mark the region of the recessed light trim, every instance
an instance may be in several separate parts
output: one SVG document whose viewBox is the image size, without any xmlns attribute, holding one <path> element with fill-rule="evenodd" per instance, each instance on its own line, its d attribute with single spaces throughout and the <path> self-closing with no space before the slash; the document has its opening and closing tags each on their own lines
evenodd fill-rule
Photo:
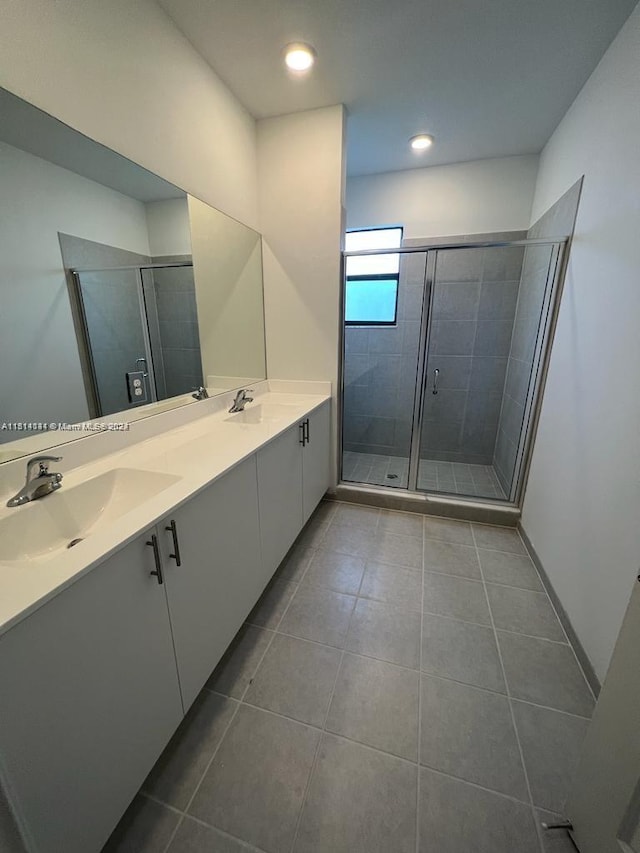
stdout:
<svg viewBox="0 0 640 853">
<path fill-rule="evenodd" d="M 426 150 L 432 146 L 434 140 L 433 135 L 422 133 L 412 136 L 409 140 L 410 145 L 413 150 L 420 152 Z"/>
<path fill-rule="evenodd" d="M 289 70 L 297 73 L 303 73 L 309 71 L 314 64 L 317 56 L 314 48 L 305 43 L 300 42 L 296 43 L 291 43 L 286 46 L 284 52 L 284 60 L 286 65 Z"/>
</svg>

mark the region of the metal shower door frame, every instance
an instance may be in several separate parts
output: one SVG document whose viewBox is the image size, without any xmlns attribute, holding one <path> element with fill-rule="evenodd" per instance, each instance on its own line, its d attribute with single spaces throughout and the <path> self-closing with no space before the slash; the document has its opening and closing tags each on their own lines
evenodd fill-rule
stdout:
<svg viewBox="0 0 640 853">
<path fill-rule="evenodd" d="M 549 367 L 553 337 L 557 323 L 568 257 L 569 237 L 534 238 L 509 241 L 487 241 L 434 244 L 388 249 L 373 249 L 342 253 L 342 266 L 340 312 L 340 359 L 338 415 L 339 419 L 338 440 L 338 482 L 342 482 L 345 351 L 344 316 L 346 285 L 346 257 L 391 254 L 406 255 L 420 253 L 426 255 L 420 337 L 416 375 L 416 391 L 413 410 L 408 483 L 406 490 L 394 489 L 395 493 L 429 495 L 433 490 L 417 489 L 420 443 L 424 419 L 429 341 L 432 323 L 434 290 L 438 251 L 461 249 L 524 247 L 550 245 L 552 249 L 543 304 L 536 340 L 532 369 L 509 497 L 504 501 L 500 501 L 501 505 L 520 507 L 529 472 L 534 441 L 539 421 L 543 394 Z M 445 497 L 490 504 L 495 504 L 495 499 L 453 494 Z M 380 491 L 387 491 L 387 487 L 364 484 L 369 488 Z"/>
<path fill-rule="evenodd" d="M 434 288 L 436 273 L 437 250 L 425 250 L 425 273 L 423 283 L 423 299 L 421 315 L 421 322 L 416 371 L 416 389 L 415 393 L 409 461 L 408 490 L 414 492 L 419 492 L 417 484 L 420 460 L 420 448 L 425 408 L 426 386 L 428 355 L 432 323 Z"/>
<path fill-rule="evenodd" d="M 530 469 L 534 442 L 539 423 L 545 386 L 550 364 L 553 340 L 558 319 L 568 259 L 569 237 L 564 239 L 548 241 L 553 246 L 549 263 L 545 291 L 537 333 L 532 366 L 516 458 L 509 497 L 509 501 L 516 506 L 521 506 Z"/>
<path fill-rule="evenodd" d="M 146 364 L 147 382 L 150 394 L 150 402 L 157 402 L 158 398 L 155 373 L 155 369 L 149 329 L 149 318 L 145 300 L 144 285 L 142 270 L 148 268 L 145 266 L 140 266 L 137 270 L 137 283 L 138 297 L 142 327 Z"/>
</svg>

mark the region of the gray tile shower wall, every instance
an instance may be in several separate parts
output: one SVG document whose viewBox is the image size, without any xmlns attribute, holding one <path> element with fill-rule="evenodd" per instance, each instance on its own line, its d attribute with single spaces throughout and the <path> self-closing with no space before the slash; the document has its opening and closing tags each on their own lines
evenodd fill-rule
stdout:
<svg viewBox="0 0 640 853">
<path fill-rule="evenodd" d="M 545 297 L 552 250 L 550 246 L 529 246 L 525 252 L 511 344 L 508 356 L 506 379 L 493 460 L 493 465 L 504 492 L 509 494 L 516 462 L 536 346 L 536 340 Z M 527 234 L 528 238 L 563 237 L 572 234 L 578 207 L 582 180 L 580 180 L 563 195 L 532 227 Z"/>
<path fill-rule="evenodd" d="M 170 397 L 185 393 L 203 384 L 200 347 L 193 271 L 193 267 L 167 267 L 153 269 L 153 276 L 157 315 L 158 334 L 166 396 Z M 154 364 L 159 361 L 154 352 Z"/>
</svg>

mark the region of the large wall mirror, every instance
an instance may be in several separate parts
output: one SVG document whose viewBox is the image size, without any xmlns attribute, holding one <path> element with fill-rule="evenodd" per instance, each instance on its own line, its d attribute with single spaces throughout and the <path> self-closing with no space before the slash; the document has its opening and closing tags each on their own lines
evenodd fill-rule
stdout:
<svg viewBox="0 0 640 853">
<path fill-rule="evenodd" d="M 261 238 L 259 234 L 0 88 L 0 463 L 87 435 L 91 432 L 63 429 L 58 424 L 129 422 L 180 405 L 193 404 L 192 391 L 204 384 L 212 395 L 266 378 Z"/>
</svg>

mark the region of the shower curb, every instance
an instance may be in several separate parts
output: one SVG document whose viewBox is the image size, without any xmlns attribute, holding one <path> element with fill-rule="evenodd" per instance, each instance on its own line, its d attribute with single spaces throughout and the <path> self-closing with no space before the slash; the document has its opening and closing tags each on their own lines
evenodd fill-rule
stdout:
<svg viewBox="0 0 640 853">
<path fill-rule="evenodd" d="M 520 509 L 513 506 L 505 506 L 494 503 L 457 499 L 431 495 L 425 495 L 399 491 L 390 495 L 389 490 L 340 484 L 327 492 L 325 499 L 354 503 L 400 511 L 512 527 L 516 527 L 520 519 Z"/>
</svg>

